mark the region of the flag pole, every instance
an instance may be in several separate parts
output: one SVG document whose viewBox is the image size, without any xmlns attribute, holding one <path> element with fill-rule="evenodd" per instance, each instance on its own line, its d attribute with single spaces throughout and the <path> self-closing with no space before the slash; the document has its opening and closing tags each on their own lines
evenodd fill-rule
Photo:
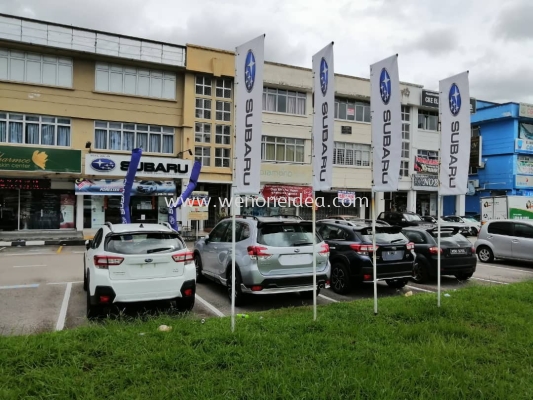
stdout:
<svg viewBox="0 0 533 400">
<path fill-rule="evenodd" d="M 317 258 L 316 249 L 316 204 L 315 191 L 313 188 L 312 195 L 313 200 L 312 215 L 312 221 L 313 243 L 313 276 L 313 320 L 316 321 L 317 319 L 317 288 L 316 290 L 317 284 L 317 263 L 316 256 Z M 314 180 L 314 171 L 313 173 L 313 182 Z"/>
<path fill-rule="evenodd" d="M 441 219 L 442 207 L 441 184 L 441 146 L 439 146 L 439 158 L 438 179 L 437 206 L 437 249 L 437 279 L 438 283 L 437 298 L 437 304 L 439 308 L 441 305 Z M 439 136 L 439 143 L 441 143 L 441 138 L 442 134 L 440 120 L 438 124 Z"/>
<path fill-rule="evenodd" d="M 236 263 L 235 259 L 236 249 L 236 226 L 235 203 L 236 197 L 233 192 L 231 200 L 233 201 L 232 208 L 232 236 L 231 259 L 232 263 L 231 268 L 232 268 L 231 277 L 232 282 L 231 285 L 231 328 L 233 333 L 235 329 L 235 312 L 236 276 Z"/>
<path fill-rule="evenodd" d="M 374 296 L 374 314 L 377 315 L 378 313 L 378 308 L 377 285 L 377 272 L 376 237 L 376 215 L 375 208 L 375 192 L 376 191 L 372 190 L 371 204 L 372 220 L 372 226 L 373 248 L 372 252 L 373 256 L 373 274 L 374 280 L 373 284 Z"/>
</svg>

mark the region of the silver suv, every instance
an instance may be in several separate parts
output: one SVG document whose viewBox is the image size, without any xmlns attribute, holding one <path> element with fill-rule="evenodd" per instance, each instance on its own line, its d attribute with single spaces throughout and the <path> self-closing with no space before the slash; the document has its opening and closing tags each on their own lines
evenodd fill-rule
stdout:
<svg viewBox="0 0 533 400">
<path fill-rule="evenodd" d="M 511 220 L 492 220 L 483 225 L 474 246 L 480 262 L 491 263 L 495 258 L 527 261 L 533 261 L 533 220 Z"/>
<path fill-rule="evenodd" d="M 329 287 L 330 270 L 329 255 L 329 247 L 317 234 L 316 243 L 317 288 L 313 287 L 312 255 L 313 251 L 312 225 L 310 221 L 305 221 L 291 217 L 238 217 L 236 221 L 236 290 L 235 305 L 242 305 L 246 294 L 257 295 L 297 292 L 312 297 L 314 291 Z M 231 272 L 232 224 L 231 218 L 227 218 L 218 223 L 209 235 L 195 243 L 194 254 L 198 281 L 205 277 L 227 287 L 228 297 L 231 301 Z"/>
</svg>

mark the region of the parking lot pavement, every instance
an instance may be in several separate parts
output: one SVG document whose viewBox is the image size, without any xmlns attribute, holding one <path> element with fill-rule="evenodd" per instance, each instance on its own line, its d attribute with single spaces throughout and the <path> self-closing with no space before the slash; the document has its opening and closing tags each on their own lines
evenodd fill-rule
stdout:
<svg viewBox="0 0 533 400">
<path fill-rule="evenodd" d="M 76 327 L 88 323 L 85 317 L 86 305 L 86 294 L 82 288 L 84 246 L 63 247 L 55 246 L 0 247 L 0 335 L 25 334 Z M 478 262 L 476 273 L 471 280 L 464 282 L 452 277 L 443 276 L 441 282 L 443 292 L 474 285 L 500 285 L 533 279 L 533 268 L 526 263 L 504 262 L 497 260 L 489 264 Z M 196 303 L 192 313 L 198 318 L 231 316 L 231 307 L 225 288 L 212 282 L 198 283 Z M 236 308 L 236 313 L 243 314 L 281 308 L 307 306 L 312 306 L 312 299 L 305 298 L 297 294 L 265 295 L 251 296 L 245 306 Z M 330 289 L 322 290 L 317 300 L 317 304 L 322 305 L 345 301 L 351 301 L 373 297 L 373 284 L 357 285 L 352 292 L 346 295 L 338 295 Z M 378 297 L 398 296 L 409 290 L 414 293 L 437 293 L 437 282 L 433 281 L 423 285 L 410 282 L 404 290 L 391 289 L 383 282 L 378 283 Z M 162 307 L 155 305 L 145 308 L 128 305 L 123 314 L 134 316 L 139 312 L 153 313 Z M 168 311 L 168 304 L 162 304 L 163 311 Z"/>
</svg>

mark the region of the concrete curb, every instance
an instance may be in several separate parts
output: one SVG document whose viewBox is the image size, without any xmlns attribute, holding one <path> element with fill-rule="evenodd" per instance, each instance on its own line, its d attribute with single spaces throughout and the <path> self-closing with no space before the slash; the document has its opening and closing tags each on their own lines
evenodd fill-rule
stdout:
<svg viewBox="0 0 533 400">
<path fill-rule="evenodd" d="M 0 246 L 5 247 L 13 247 L 36 246 L 81 246 L 85 245 L 85 239 L 67 239 L 63 240 L 32 240 L 24 241 L 26 240 L 21 240 L 6 242 L 0 242 Z"/>
</svg>

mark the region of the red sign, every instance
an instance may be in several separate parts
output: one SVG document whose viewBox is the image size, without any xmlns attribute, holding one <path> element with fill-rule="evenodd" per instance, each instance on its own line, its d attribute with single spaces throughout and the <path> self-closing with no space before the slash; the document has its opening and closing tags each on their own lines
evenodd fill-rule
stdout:
<svg viewBox="0 0 533 400">
<path fill-rule="evenodd" d="M 305 203 L 306 199 L 312 199 L 312 187 L 310 186 L 279 185 L 265 185 L 262 191 L 262 196 L 267 200 L 274 201 L 282 198 L 290 201 L 296 203 L 302 202 Z M 311 203 L 311 200 L 307 201 Z"/>
<path fill-rule="evenodd" d="M 415 157 L 415 162 L 414 167 L 415 171 L 422 172 L 420 173 L 438 174 L 439 163 L 438 160 L 433 160 L 421 157 Z"/>
</svg>

